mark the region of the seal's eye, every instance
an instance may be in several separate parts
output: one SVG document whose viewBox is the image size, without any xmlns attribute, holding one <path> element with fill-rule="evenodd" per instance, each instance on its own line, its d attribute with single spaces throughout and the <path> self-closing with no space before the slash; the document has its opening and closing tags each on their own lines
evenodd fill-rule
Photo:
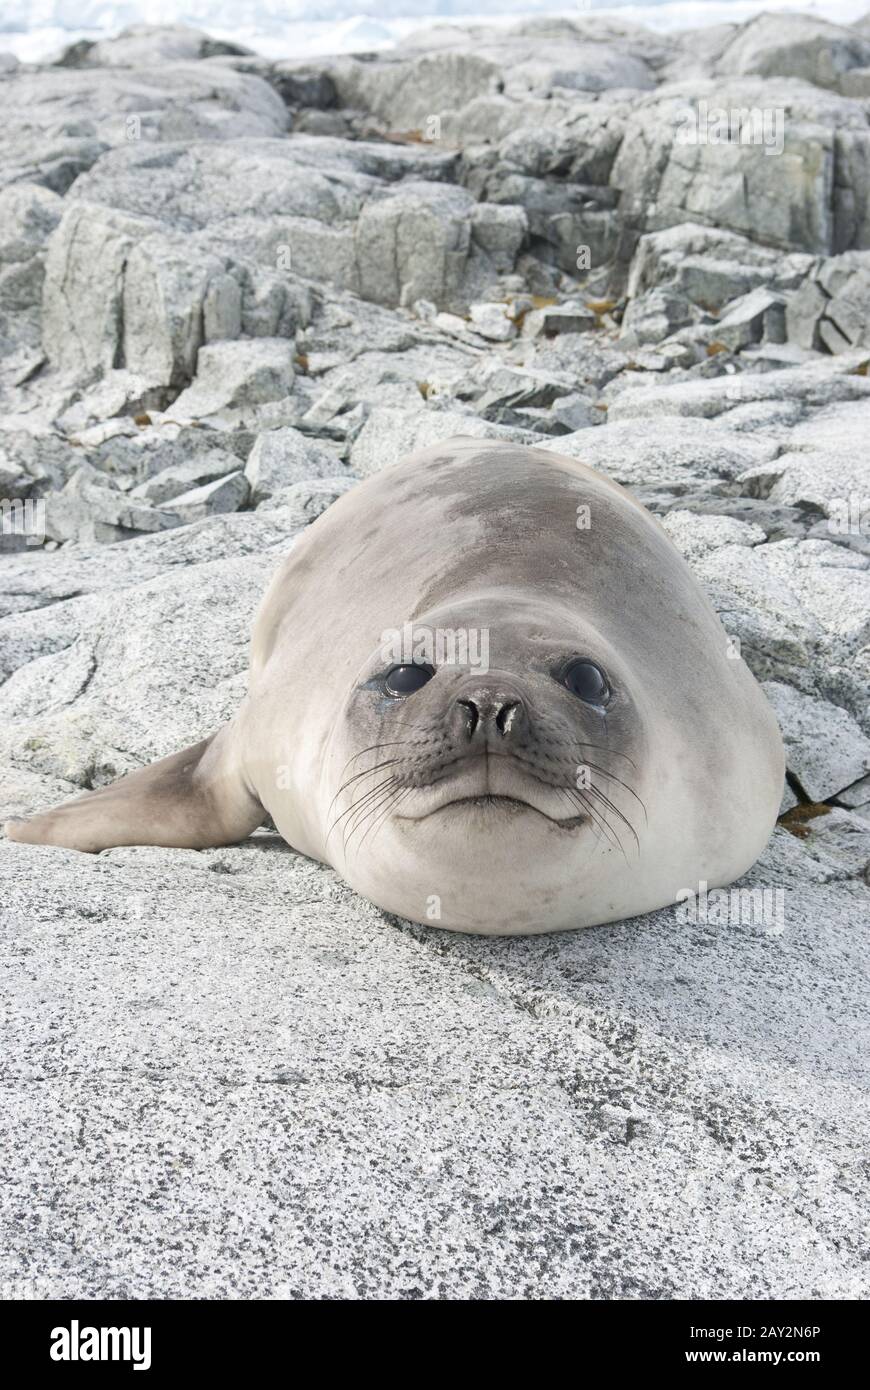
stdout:
<svg viewBox="0 0 870 1390">
<path fill-rule="evenodd" d="M 431 666 L 425 665 L 408 664 L 394 667 L 388 674 L 385 681 L 385 690 L 392 696 L 404 696 L 414 692 L 427 683 L 436 674 Z"/>
<path fill-rule="evenodd" d="M 569 691 L 585 702 L 597 705 L 605 705 L 610 692 L 606 677 L 597 665 L 587 660 L 574 660 L 564 672 L 563 681 Z"/>
</svg>

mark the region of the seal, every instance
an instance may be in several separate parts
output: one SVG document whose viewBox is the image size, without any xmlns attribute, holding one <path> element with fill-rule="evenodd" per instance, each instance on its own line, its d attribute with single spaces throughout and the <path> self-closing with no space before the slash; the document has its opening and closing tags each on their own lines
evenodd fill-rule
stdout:
<svg viewBox="0 0 870 1390">
<path fill-rule="evenodd" d="M 417 453 L 371 477 L 335 502 L 299 539 L 276 573 L 255 618 L 248 694 L 237 716 L 205 741 L 55 809 L 6 827 L 12 839 L 93 851 L 130 843 L 202 848 L 240 841 L 269 817 L 289 845 L 334 867 L 353 888 L 388 912 L 428 925 L 489 934 L 531 933 L 607 923 L 671 904 L 699 885 L 725 886 L 749 868 L 764 847 L 777 817 L 784 774 L 783 747 L 773 712 L 695 578 L 656 519 L 608 477 L 556 452 L 462 437 Z"/>
</svg>

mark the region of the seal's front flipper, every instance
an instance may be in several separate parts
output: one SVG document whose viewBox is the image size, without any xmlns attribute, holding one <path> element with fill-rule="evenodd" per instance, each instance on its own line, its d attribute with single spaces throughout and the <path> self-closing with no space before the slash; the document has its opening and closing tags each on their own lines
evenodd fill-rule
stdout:
<svg viewBox="0 0 870 1390">
<path fill-rule="evenodd" d="M 248 785 L 226 727 L 203 741 L 122 778 L 118 782 L 27 819 L 8 821 L 5 833 L 14 841 L 54 845 L 89 852 L 125 845 L 153 845 L 189 848 L 208 848 L 236 842 L 250 834 L 266 817 L 265 811 Z"/>
</svg>

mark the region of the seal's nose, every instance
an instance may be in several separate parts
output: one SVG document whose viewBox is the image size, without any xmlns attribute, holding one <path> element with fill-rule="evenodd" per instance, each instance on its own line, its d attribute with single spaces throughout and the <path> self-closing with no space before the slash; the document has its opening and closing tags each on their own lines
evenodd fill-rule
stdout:
<svg viewBox="0 0 870 1390">
<path fill-rule="evenodd" d="M 469 742 L 498 745 L 505 741 L 514 740 L 526 731 L 528 722 L 525 706 L 519 695 L 498 687 L 479 687 L 463 693 L 456 701 L 455 705 L 463 734 Z"/>
</svg>

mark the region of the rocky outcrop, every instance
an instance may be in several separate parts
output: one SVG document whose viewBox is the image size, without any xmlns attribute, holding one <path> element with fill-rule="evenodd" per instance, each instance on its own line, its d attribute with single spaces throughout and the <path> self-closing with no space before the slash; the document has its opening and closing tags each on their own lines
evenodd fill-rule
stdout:
<svg viewBox="0 0 870 1390">
<path fill-rule="evenodd" d="M 829 22 L 823 19 L 798 14 L 787 18 L 773 14 L 762 14 L 737 30 L 716 59 L 715 67 L 718 74 L 739 76 L 792 77 L 851 96 L 866 96 L 867 72 L 870 68 L 870 39 L 854 29 Z"/>
<path fill-rule="evenodd" d="M 217 39 L 204 32 L 182 25 L 164 25 L 138 24 L 128 27 L 115 36 L 96 41 L 81 40 L 68 45 L 54 61 L 58 67 L 98 69 L 118 67 L 135 69 L 165 63 L 188 62 L 212 57 L 249 55 L 251 50 L 237 44 Z"/>
</svg>

